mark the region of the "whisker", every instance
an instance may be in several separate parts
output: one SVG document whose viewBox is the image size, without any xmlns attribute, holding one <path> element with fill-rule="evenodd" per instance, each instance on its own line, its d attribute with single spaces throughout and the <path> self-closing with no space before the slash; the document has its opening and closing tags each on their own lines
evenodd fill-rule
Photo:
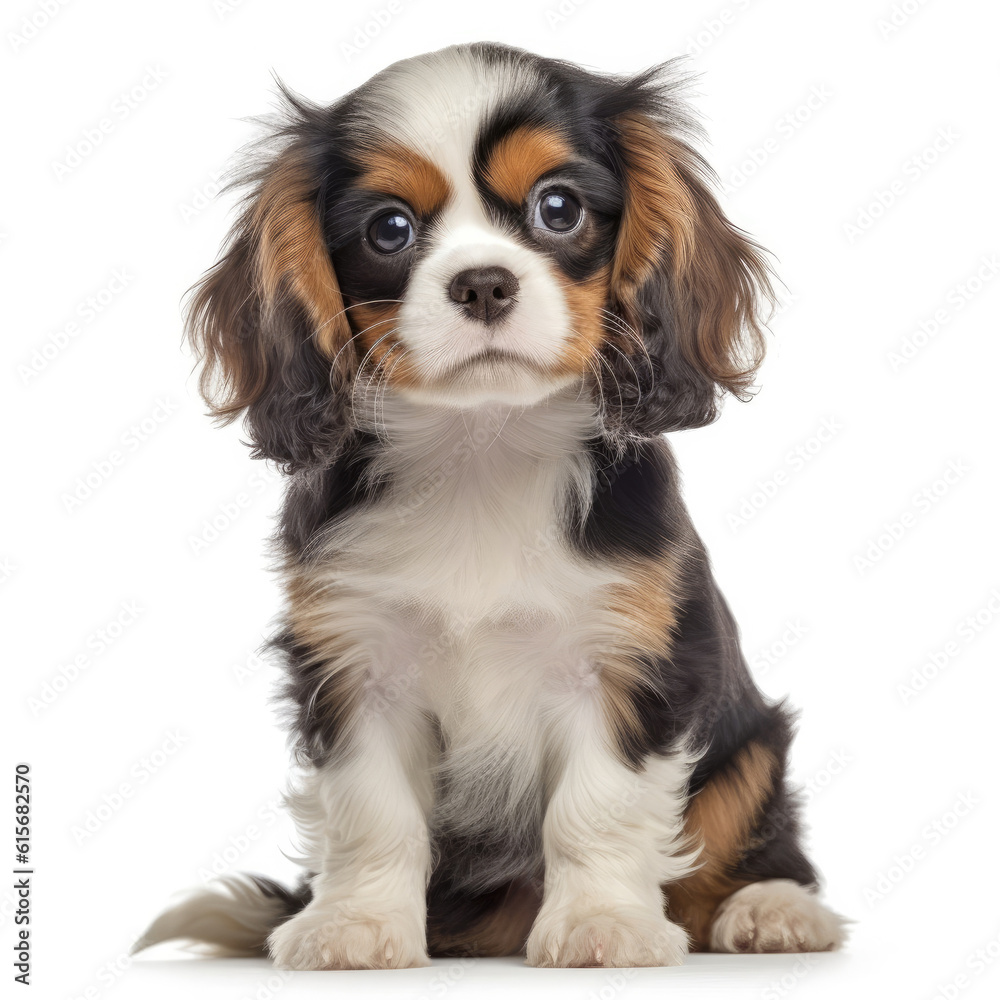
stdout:
<svg viewBox="0 0 1000 1000">
<path fill-rule="evenodd" d="M 627 341 L 636 346 L 645 360 L 647 368 L 651 377 L 655 370 L 646 345 L 641 336 L 624 318 L 604 307 L 600 308 L 606 318 L 612 321 L 615 331 L 625 336 Z M 607 344 L 626 360 L 632 370 L 635 380 L 638 395 L 634 406 L 638 406 L 643 397 L 642 382 L 630 356 L 616 344 L 609 340 Z"/>
<path fill-rule="evenodd" d="M 392 345 L 380 360 L 376 370 L 382 368 L 383 372 L 376 390 L 373 411 L 376 433 L 381 441 L 383 440 L 378 430 L 386 430 L 384 420 L 386 397 L 390 387 L 390 376 L 397 366 L 405 357 L 408 352 L 404 347 L 401 353 L 395 358 L 391 366 L 385 367 L 386 360 L 401 344 L 396 343 Z M 379 418 L 379 386 L 382 390 L 381 395 L 382 419 Z M 388 448 L 392 444 L 386 431 L 384 443 Z"/>
<path fill-rule="evenodd" d="M 584 357 L 584 361 L 590 372 L 599 397 L 601 409 L 603 410 L 606 405 L 606 401 L 604 392 L 603 381 L 600 375 L 600 370 L 594 365 L 594 358 L 605 361 L 598 352 L 593 355 Z M 577 331 L 572 329 L 568 332 L 573 336 L 579 336 Z"/>
<path fill-rule="evenodd" d="M 620 413 L 624 411 L 624 402 L 621 384 L 616 371 L 609 361 L 600 354 L 596 354 L 596 358 L 606 366 L 614 383 L 617 400 L 617 405 Z M 606 407 L 607 404 L 607 398 L 603 391 L 603 378 L 598 374 L 599 381 L 601 385 L 602 401 Z"/>
<path fill-rule="evenodd" d="M 486 447 L 484 453 L 490 450 L 494 443 L 498 440 L 507 424 L 515 406 L 511 406 L 499 429 L 494 437 Z"/>
<path fill-rule="evenodd" d="M 648 351 L 644 342 L 640 334 L 624 318 L 605 307 L 600 307 L 601 311 L 605 317 L 613 322 L 615 331 L 626 336 L 626 339 L 631 340 L 641 351 L 647 362 L 650 362 Z"/>
<path fill-rule="evenodd" d="M 331 367 L 334 367 L 340 355 L 354 340 L 377 327 L 386 323 L 394 322 L 395 318 L 392 317 L 384 319 L 378 320 L 351 336 L 348 340 L 338 351 L 331 362 Z"/>
<path fill-rule="evenodd" d="M 403 299 L 398 299 L 387 298 L 385 299 L 375 299 L 367 300 L 346 306 L 325 321 L 310 334 L 308 339 L 313 337 L 341 316 L 353 309 L 368 305 L 393 303 L 391 304 L 403 304 Z"/>
<path fill-rule="evenodd" d="M 379 345 L 389 337 L 398 332 L 398 328 L 394 327 L 376 340 L 358 365 L 358 372 L 363 370 L 368 360 Z"/>
<path fill-rule="evenodd" d="M 351 404 L 353 409 L 356 405 L 356 394 L 360 385 L 365 384 L 365 398 L 385 358 L 380 360 L 373 371 L 366 376 L 363 375 L 366 363 L 379 344 L 396 332 L 395 326 L 376 341 L 365 355 L 358 367 L 359 377 L 354 380 L 351 391 Z M 386 352 L 387 356 L 398 345 L 393 345 L 393 348 Z"/>
<path fill-rule="evenodd" d="M 625 361 L 630 368 L 633 374 L 638 393 L 636 405 L 641 401 L 642 393 L 641 381 L 638 373 L 629 356 L 616 345 L 609 342 L 608 346 L 615 350 Z"/>
<path fill-rule="evenodd" d="M 592 358 L 587 358 L 586 362 L 591 372 L 597 391 L 600 409 L 603 413 L 607 408 L 607 403 L 602 379 L 599 370 L 596 366 Z"/>
</svg>

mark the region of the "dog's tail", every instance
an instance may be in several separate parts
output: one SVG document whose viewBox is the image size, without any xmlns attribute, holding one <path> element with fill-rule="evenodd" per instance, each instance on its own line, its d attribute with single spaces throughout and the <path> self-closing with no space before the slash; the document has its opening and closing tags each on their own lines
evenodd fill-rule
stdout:
<svg viewBox="0 0 1000 1000">
<path fill-rule="evenodd" d="M 265 953 L 267 939 L 272 930 L 305 907 L 312 896 L 307 878 L 294 891 L 261 875 L 225 875 L 209 886 L 195 890 L 158 916 L 131 949 L 132 955 L 155 944 L 171 940 L 183 940 L 201 945 L 200 950 L 219 957 L 258 955 Z"/>
</svg>

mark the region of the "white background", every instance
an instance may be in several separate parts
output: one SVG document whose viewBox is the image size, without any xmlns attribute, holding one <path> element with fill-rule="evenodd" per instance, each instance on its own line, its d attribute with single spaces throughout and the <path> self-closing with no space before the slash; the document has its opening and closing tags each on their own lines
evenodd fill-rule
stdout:
<svg viewBox="0 0 1000 1000">
<path fill-rule="evenodd" d="M 34 989 L 45 998 L 503 995 L 589 997 L 989 997 L 1000 987 L 997 887 L 996 677 L 1000 602 L 996 508 L 997 251 L 997 6 L 981 0 L 880 0 L 647 3 L 613 0 L 521 2 L 401 0 L 363 48 L 350 46 L 380 1 L 184 0 L 158 5 L 70 1 L 45 23 L 44 2 L 7 4 L 2 19 L 4 141 L 0 258 L 4 280 L 2 604 L 7 665 L 8 761 L 31 761 L 34 793 Z M 239 429 L 214 430 L 204 415 L 180 340 L 180 295 L 214 259 L 233 203 L 213 198 L 219 173 L 254 130 L 244 119 L 272 105 L 272 70 L 309 98 L 329 102 L 395 59 L 458 41 L 497 39 L 606 70 L 633 71 L 688 50 L 701 79 L 696 100 L 713 139 L 708 156 L 727 184 L 726 211 L 775 253 L 786 291 L 755 401 L 729 404 L 716 426 L 675 436 L 690 505 L 736 613 L 762 688 L 802 708 L 793 775 L 809 789 L 809 842 L 835 908 L 859 921 L 842 956 L 696 957 L 682 970 L 540 972 L 511 959 L 392 973 L 276 975 L 264 961 L 178 961 L 165 949 L 129 963 L 124 952 L 162 904 L 216 866 L 292 877 L 293 831 L 275 812 L 288 757 L 270 698 L 277 671 L 252 657 L 280 604 L 264 551 L 281 487 L 241 446 Z M 0 890 L 4 956 L 13 944 L 10 889 Z M 105 118 L 112 126 L 86 156 L 87 134 Z M 213 518 L 223 526 L 208 546 L 194 546 Z M 97 485 L 74 504 L 78 478 Z"/>
</svg>

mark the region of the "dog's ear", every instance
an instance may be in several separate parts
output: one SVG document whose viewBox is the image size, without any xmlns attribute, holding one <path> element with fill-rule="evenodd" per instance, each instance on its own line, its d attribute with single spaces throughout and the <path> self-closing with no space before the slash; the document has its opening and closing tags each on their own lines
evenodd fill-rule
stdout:
<svg viewBox="0 0 1000 1000">
<path fill-rule="evenodd" d="M 669 115 L 629 110 L 613 122 L 625 194 L 612 271 L 611 304 L 632 331 L 641 334 L 641 346 L 634 337 L 618 338 L 629 357 L 623 360 L 620 350 L 608 352 L 607 398 L 620 405 L 607 407 L 606 418 L 621 435 L 647 437 L 665 431 L 704 425 L 716 417 L 720 396 L 727 391 L 744 399 L 763 356 L 762 311 L 774 301 L 763 251 L 725 217 L 711 189 L 711 170 L 683 137 L 672 132 Z"/>
<path fill-rule="evenodd" d="M 244 414 L 255 457 L 272 459 L 288 471 L 333 461 L 349 428 L 348 403 L 356 358 L 350 344 L 351 333 L 338 284 L 323 237 L 319 211 L 319 171 L 306 141 L 288 145 L 249 177 L 251 188 L 219 261 L 193 289 L 187 317 L 187 336 L 202 362 L 200 388 L 213 413 L 227 423 Z"/>
</svg>

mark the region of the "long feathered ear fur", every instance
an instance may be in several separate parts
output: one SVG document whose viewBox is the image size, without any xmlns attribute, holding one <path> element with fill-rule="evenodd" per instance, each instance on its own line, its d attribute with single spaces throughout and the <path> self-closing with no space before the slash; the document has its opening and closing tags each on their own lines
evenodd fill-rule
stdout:
<svg viewBox="0 0 1000 1000">
<path fill-rule="evenodd" d="M 350 428 L 348 403 L 356 359 L 350 344 L 351 333 L 337 281 L 322 234 L 319 205 L 322 172 L 320 147 L 310 132 L 311 119 L 327 113 L 285 93 L 291 114 L 277 137 L 282 147 L 241 179 L 250 189 L 219 261 L 193 289 L 187 316 L 187 336 L 202 364 L 200 388 L 213 413 L 227 424 L 243 413 L 255 457 L 272 459 L 288 471 L 332 462 Z"/>
<path fill-rule="evenodd" d="M 612 118 L 611 134 L 625 189 L 625 203 L 618 233 L 611 283 L 612 306 L 627 324 L 641 335 L 643 349 L 625 339 L 619 349 L 606 352 L 605 421 L 611 436 L 623 439 L 654 436 L 665 431 L 702 426 L 717 417 L 720 398 L 726 391 L 745 399 L 764 354 L 763 323 L 774 299 L 764 251 L 726 218 L 711 190 L 714 174 L 687 139 L 700 133 L 675 93 L 686 82 L 668 65 L 627 83 L 636 107 Z"/>
</svg>

